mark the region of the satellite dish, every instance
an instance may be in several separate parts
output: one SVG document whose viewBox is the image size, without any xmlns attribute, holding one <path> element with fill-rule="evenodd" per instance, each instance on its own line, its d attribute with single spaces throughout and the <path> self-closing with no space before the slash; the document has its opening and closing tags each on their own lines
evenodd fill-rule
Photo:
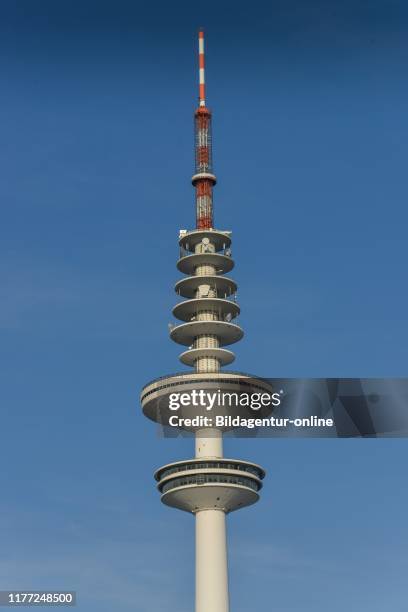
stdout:
<svg viewBox="0 0 408 612">
<path fill-rule="evenodd" d="M 206 245 L 208 245 L 210 241 L 208 237 L 204 237 L 202 240 L 202 243 Z"/>
</svg>

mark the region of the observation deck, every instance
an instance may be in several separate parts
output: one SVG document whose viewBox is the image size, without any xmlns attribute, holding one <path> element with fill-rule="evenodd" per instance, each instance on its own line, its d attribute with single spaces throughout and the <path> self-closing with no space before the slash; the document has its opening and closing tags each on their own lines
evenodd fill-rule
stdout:
<svg viewBox="0 0 408 612">
<path fill-rule="evenodd" d="M 277 391 L 268 381 L 246 373 L 229 371 L 221 371 L 217 372 L 182 372 L 161 377 L 150 382 L 142 388 L 141 401 L 143 412 L 149 419 L 165 426 L 169 424 L 170 417 L 176 414 L 170 407 L 170 394 L 190 393 L 195 390 L 201 390 L 211 393 L 231 393 L 242 394 L 267 393 L 271 395 Z M 265 418 L 273 412 L 273 406 L 262 406 L 255 411 L 247 406 L 237 406 L 231 407 L 216 402 L 212 408 L 210 416 L 214 417 L 218 415 Z M 182 418 L 189 418 L 193 416 L 191 406 L 181 406 L 177 411 L 177 415 Z M 201 427 L 188 427 L 183 425 L 179 427 L 187 431 L 195 431 Z M 203 407 L 201 414 L 209 414 Z M 195 408 L 195 414 L 199 413 Z M 225 431 L 231 428 L 225 427 Z"/>
<path fill-rule="evenodd" d="M 259 493 L 265 473 L 259 465 L 249 462 L 240 460 L 223 458 L 207 458 L 175 462 L 162 467 L 156 471 L 155 478 L 158 482 L 157 488 L 161 494 L 161 501 L 167 505 L 189 512 L 193 513 L 203 510 L 221 510 L 227 513 L 255 503 L 259 498 Z"/>
</svg>

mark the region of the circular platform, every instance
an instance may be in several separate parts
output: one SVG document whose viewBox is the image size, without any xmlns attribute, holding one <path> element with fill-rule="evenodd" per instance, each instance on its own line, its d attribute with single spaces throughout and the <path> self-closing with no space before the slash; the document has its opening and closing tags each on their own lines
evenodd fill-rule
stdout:
<svg viewBox="0 0 408 612">
<path fill-rule="evenodd" d="M 217 297 L 222 299 L 231 295 L 237 291 L 237 283 L 228 277 L 211 275 L 212 276 L 189 276 L 178 281 L 175 286 L 176 293 L 183 297 L 190 298 L 195 298 L 197 289 L 202 285 L 207 285 L 216 290 L 217 294 Z"/>
<path fill-rule="evenodd" d="M 200 481 L 199 483 L 194 483 L 178 486 L 168 491 L 162 493 L 161 500 L 165 505 L 192 513 L 207 509 L 217 509 L 222 510 L 226 513 L 251 505 L 257 502 L 259 498 L 259 494 L 248 486 L 232 483 L 216 483 Z M 184 482 L 193 481 L 194 477 L 184 478 Z"/>
<path fill-rule="evenodd" d="M 155 472 L 154 476 L 158 483 L 157 487 L 162 496 L 163 503 L 192 513 L 207 509 L 221 509 L 228 512 L 253 504 L 258 500 L 265 472 L 260 466 L 249 462 L 224 458 L 197 458 L 190 460 L 177 462 L 164 466 Z"/>
<path fill-rule="evenodd" d="M 196 360 L 201 357 L 216 358 L 219 362 L 221 366 L 229 365 L 235 360 L 235 356 L 233 352 L 226 349 L 218 348 L 201 348 L 199 349 L 191 349 L 182 353 L 179 357 L 180 361 L 184 364 L 190 366 L 194 366 Z"/>
<path fill-rule="evenodd" d="M 188 251 L 194 252 L 195 246 L 201 242 L 203 238 L 208 238 L 217 251 L 227 248 L 231 245 L 231 239 L 229 233 L 222 232 L 214 229 L 207 229 L 205 230 L 194 230 L 187 232 L 180 237 L 179 241 L 179 245 Z"/>
<path fill-rule="evenodd" d="M 180 258 L 177 263 L 177 267 L 180 272 L 190 275 L 193 275 L 197 266 L 206 265 L 211 265 L 215 267 L 218 273 L 225 274 L 234 268 L 234 262 L 231 257 L 217 253 L 201 253 L 199 254 L 193 254 Z"/>
<path fill-rule="evenodd" d="M 217 469 L 231 470 L 249 473 L 257 477 L 258 480 L 262 480 L 265 476 L 265 470 L 258 464 L 244 460 L 236 459 L 231 459 L 224 456 L 219 458 L 197 458 L 177 461 L 165 465 L 157 469 L 154 474 L 155 480 L 159 482 L 171 475 L 187 472 L 190 470 Z"/>
<path fill-rule="evenodd" d="M 172 314 L 178 319 L 187 322 L 191 321 L 191 318 L 197 314 L 197 311 L 210 310 L 217 313 L 220 320 L 222 320 L 229 315 L 233 318 L 239 315 L 240 309 L 237 303 L 232 301 L 219 298 L 199 298 L 195 299 L 191 299 L 177 304 L 173 309 Z"/>
<path fill-rule="evenodd" d="M 170 333 L 170 338 L 177 343 L 187 346 L 191 345 L 198 336 L 205 335 L 215 335 L 219 340 L 220 347 L 232 344 L 240 340 L 243 336 L 243 331 L 238 325 L 221 321 L 195 321 L 175 326 Z"/>
<path fill-rule="evenodd" d="M 196 182 L 200 180 L 211 180 L 215 186 L 216 182 L 216 177 L 213 173 L 205 172 L 201 172 L 192 176 L 192 183 L 194 186 Z"/>
<path fill-rule="evenodd" d="M 230 393 L 264 393 L 273 394 L 277 390 L 266 380 L 243 373 L 224 371 L 213 373 L 184 372 L 159 378 L 150 382 L 141 391 L 141 403 L 144 414 L 150 419 L 165 427 L 169 427 L 170 419 L 175 413 L 170 407 L 170 398 L 173 394 L 190 393 L 195 390 L 202 390 L 213 393 L 218 391 Z M 256 417 L 261 418 L 269 417 L 275 409 L 273 405 L 263 406 L 255 411 L 247 406 L 241 405 L 237 406 L 217 405 L 213 407 L 211 416 L 222 415 L 240 416 L 244 418 Z M 192 410 L 192 406 L 180 406 L 176 413 L 181 418 L 189 418 L 198 413 L 208 415 L 208 411 L 201 409 L 197 412 L 197 409 Z M 175 428 L 194 432 L 203 426 L 190 426 L 183 423 Z M 230 425 L 220 428 L 224 431 L 234 429 Z"/>
</svg>

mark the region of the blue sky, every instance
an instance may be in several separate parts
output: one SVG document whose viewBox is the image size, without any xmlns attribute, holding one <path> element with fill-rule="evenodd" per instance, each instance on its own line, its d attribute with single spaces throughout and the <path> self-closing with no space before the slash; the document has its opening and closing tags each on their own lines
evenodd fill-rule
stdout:
<svg viewBox="0 0 408 612">
<path fill-rule="evenodd" d="M 0 148 L 2 221 L 0 229 L 1 426 L 0 588 L 76 589 L 83 612 L 192 610 L 193 601 L 193 519 L 161 506 L 151 477 L 155 466 L 192 455 L 191 440 L 162 440 L 140 412 L 137 393 L 147 380 L 178 369 L 179 348 L 166 338 L 177 271 L 177 231 L 194 224 L 193 192 L 189 183 L 193 162 L 192 114 L 196 101 L 196 30 L 206 28 L 208 99 L 214 114 L 214 162 L 219 181 L 215 194 L 216 226 L 233 230 L 233 246 L 245 338 L 237 347 L 236 368 L 270 376 L 406 376 L 408 338 L 406 269 L 407 183 L 407 4 L 401 1 L 336 1 L 206 2 L 206 11 L 196 3 L 72 2 L 21 1 L 1 3 L 0 64 L 2 131 Z M 406 475 L 407 445 L 405 440 L 240 440 L 227 441 L 226 454 L 260 462 L 269 472 L 260 504 L 229 517 L 232 610 L 265 609 L 283 612 L 406 611 Z"/>
</svg>

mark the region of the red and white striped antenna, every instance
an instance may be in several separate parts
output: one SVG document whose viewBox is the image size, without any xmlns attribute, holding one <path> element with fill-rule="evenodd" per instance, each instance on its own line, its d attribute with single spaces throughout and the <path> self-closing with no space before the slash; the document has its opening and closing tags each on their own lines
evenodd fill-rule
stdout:
<svg viewBox="0 0 408 612">
<path fill-rule="evenodd" d="M 204 33 L 202 29 L 200 29 L 199 34 L 199 106 L 205 106 L 205 63 L 204 40 Z"/>
<path fill-rule="evenodd" d="M 206 107 L 205 94 L 205 65 L 204 42 L 204 33 L 201 27 L 198 34 L 199 50 L 199 105 L 195 112 L 195 173 L 192 180 L 196 193 L 196 225 L 197 229 L 209 229 L 213 228 L 214 219 L 213 216 L 213 187 L 216 182 L 216 178 L 213 173 L 212 162 L 212 145 L 211 126 L 212 120 L 211 111 Z"/>
</svg>

